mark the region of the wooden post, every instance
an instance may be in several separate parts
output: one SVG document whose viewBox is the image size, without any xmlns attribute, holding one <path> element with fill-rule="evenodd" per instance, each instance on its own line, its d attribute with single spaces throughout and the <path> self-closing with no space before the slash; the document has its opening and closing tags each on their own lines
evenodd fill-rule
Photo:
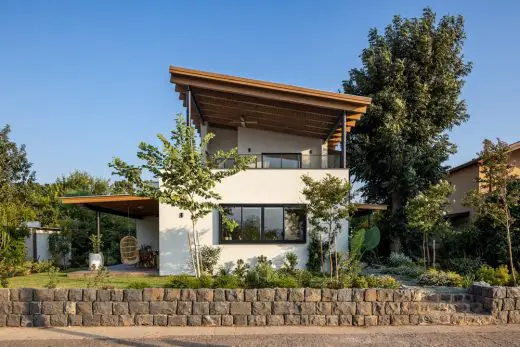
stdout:
<svg viewBox="0 0 520 347">
<path fill-rule="evenodd" d="M 186 125 L 189 126 L 190 124 L 191 111 L 192 99 L 192 95 L 190 87 L 188 86 L 186 90 L 186 106 L 187 110 L 186 115 Z"/>
<path fill-rule="evenodd" d="M 342 138 L 341 143 L 341 168 L 345 169 L 347 168 L 346 151 L 346 116 L 345 112 L 343 112 L 341 122 L 341 128 L 342 126 L 341 133 Z"/>
<path fill-rule="evenodd" d="M 101 238 L 100 218 L 100 216 L 101 212 L 97 211 L 96 212 L 96 227 L 98 242 L 98 244 L 99 246 L 99 242 Z M 96 253 L 100 253 L 100 247 L 98 246 L 96 251 L 98 252 Z"/>
</svg>

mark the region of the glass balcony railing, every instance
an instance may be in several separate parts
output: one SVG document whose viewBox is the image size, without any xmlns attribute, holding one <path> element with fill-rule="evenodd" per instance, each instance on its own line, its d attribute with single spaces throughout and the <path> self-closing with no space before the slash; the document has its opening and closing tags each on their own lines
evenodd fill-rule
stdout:
<svg viewBox="0 0 520 347">
<path fill-rule="evenodd" d="M 254 158 L 249 165 L 249 168 L 254 169 L 316 169 L 341 168 L 340 161 L 340 154 L 318 155 L 292 154 L 283 153 L 277 154 L 253 154 L 241 155 L 244 156 Z M 214 168 L 222 169 L 231 168 L 234 164 L 234 160 L 225 160 L 215 164 Z"/>
</svg>

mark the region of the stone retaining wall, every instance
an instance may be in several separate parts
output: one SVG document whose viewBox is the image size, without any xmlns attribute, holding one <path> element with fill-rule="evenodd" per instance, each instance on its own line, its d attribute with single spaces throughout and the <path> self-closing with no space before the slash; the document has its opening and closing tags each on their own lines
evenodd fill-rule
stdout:
<svg viewBox="0 0 520 347">
<path fill-rule="evenodd" d="M 482 312 L 482 305 L 494 308 L 493 313 L 506 311 L 510 322 L 518 322 L 519 299 L 515 299 L 514 306 L 507 294 L 516 295 L 517 291 L 485 290 L 479 290 L 474 287 L 473 291 L 479 299 L 475 300 L 471 293 L 443 294 L 432 294 L 422 290 L 403 289 L 399 290 L 381 289 L 342 289 L 338 290 L 302 288 L 290 289 L 166 289 L 161 288 L 112 290 L 71 288 L 73 289 L 0 289 L 0 326 L 16 327 L 79 326 L 122 326 L 145 325 L 168 326 L 268 326 L 281 325 L 354 326 L 427 324 L 488 324 L 496 322 L 489 313 Z"/>
<path fill-rule="evenodd" d="M 496 319 L 497 323 L 520 323 L 520 287 L 495 287 L 477 284 L 472 285 L 472 292 L 475 301 L 481 303 L 486 310 L 490 311 L 492 316 Z"/>
</svg>

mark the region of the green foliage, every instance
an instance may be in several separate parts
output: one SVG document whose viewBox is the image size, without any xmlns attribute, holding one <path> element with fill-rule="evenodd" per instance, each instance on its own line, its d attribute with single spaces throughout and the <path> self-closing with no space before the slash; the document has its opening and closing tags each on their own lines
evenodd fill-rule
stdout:
<svg viewBox="0 0 520 347">
<path fill-rule="evenodd" d="M 205 245 L 200 248 L 201 266 L 202 272 L 212 275 L 214 271 L 214 269 L 218 262 L 220 257 L 221 251 L 221 247 L 214 247 Z"/>
<path fill-rule="evenodd" d="M 385 273 L 403 276 L 405 276 L 411 278 L 417 278 L 422 275 L 425 271 L 424 267 L 415 264 L 412 264 L 408 265 L 402 265 L 395 267 L 390 267 L 385 269 Z"/>
<path fill-rule="evenodd" d="M 461 258 L 452 258 L 447 260 L 447 264 L 446 268 L 447 268 L 463 275 L 468 275 L 475 274 L 479 269 L 482 265 L 482 262 L 480 258 L 474 258 L 465 257 Z"/>
<path fill-rule="evenodd" d="M 170 276 L 168 281 L 165 287 L 170 288 L 189 288 L 196 289 L 201 288 L 201 285 L 199 279 L 193 276 L 185 274 L 180 274 L 182 275 L 174 275 Z"/>
<path fill-rule="evenodd" d="M 422 274 L 419 278 L 418 284 L 422 285 L 431 286 L 438 286 L 461 287 L 463 284 L 463 278 L 458 274 L 454 272 L 450 271 L 447 272 L 433 268 L 429 268 L 426 272 Z"/>
<path fill-rule="evenodd" d="M 367 251 L 371 251 L 375 249 L 379 244 L 380 240 L 380 232 L 378 227 L 377 226 L 373 226 L 365 233 L 364 238 L 364 250 Z"/>
<path fill-rule="evenodd" d="M 101 251 L 102 243 L 102 239 L 100 234 L 99 238 L 97 234 L 92 234 L 89 236 L 89 240 L 91 244 L 92 253 L 100 253 Z"/>
<path fill-rule="evenodd" d="M 388 262 L 389 266 L 394 267 L 398 267 L 403 265 L 406 266 L 410 266 L 414 264 L 412 259 L 404 254 L 402 253 L 396 252 L 392 252 L 388 258 Z"/>
<path fill-rule="evenodd" d="M 298 280 L 293 276 L 288 274 L 280 273 L 275 278 L 273 282 L 273 287 L 284 288 L 298 288 L 299 286 Z"/>
<path fill-rule="evenodd" d="M 48 271 L 48 276 L 49 280 L 48 281 L 44 286 L 49 289 L 56 288 L 58 284 L 58 280 L 59 268 L 52 266 Z"/>
<path fill-rule="evenodd" d="M 255 266 L 247 271 L 245 278 L 245 288 L 265 288 L 274 287 L 275 284 L 278 277 L 271 265 L 265 262 L 258 262 Z"/>
<path fill-rule="evenodd" d="M 368 46 L 361 54 L 362 67 L 350 71 L 349 79 L 343 82 L 345 93 L 372 97 L 372 104 L 356 126 L 348 142 L 349 164 L 352 175 L 365 185 L 360 189 L 368 202 L 390 204 L 383 234 L 391 233 L 393 250 L 400 246 L 400 238 L 406 235 L 404 208 L 408 200 L 445 176 L 446 168 L 443 164 L 456 149 L 445 132 L 468 120 L 466 103 L 460 97 L 465 77 L 471 72 L 471 64 L 464 61 L 462 49 L 465 39 L 463 16 L 445 16 L 438 20 L 431 9 L 425 8 L 420 18 L 403 18 L 397 15 L 381 34 L 377 29 L 371 29 L 368 36 Z"/>
<path fill-rule="evenodd" d="M 214 280 L 212 276 L 208 275 L 203 273 L 198 279 L 200 284 L 200 287 L 203 288 L 213 288 L 214 282 Z"/>
<path fill-rule="evenodd" d="M 54 263 L 57 265 L 65 266 L 66 257 L 71 251 L 71 243 L 72 233 L 69 232 L 69 230 L 61 230 L 63 231 L 53 233 L 49 235 L 48 241 L 49 245 L 49 251 L 53 258 Z"/>
<path fill-rule="evenodd" d="M 313 230 L 309 230 L 309 242 L 307 247 L 308 259 L 306 265 L 307 269 L 313 272 L 320 272 L 322 265 L 322 247 L 324 247 L 320 241 L 318 233 Z"/>
<path fill-rule="evenodd" d="M 241 286 L 240 279 L 235 275 L 227 274 L 222 275 L 216 276 L 213 282 L 213 287 L 216 288 L 226 288 L 233 289 L 240 288 Z"/>
<path fill-rule="evenodd" d="M 295 275 L 296 271 L 296 267 L 298 263 L 298 256 L 293 252 L 287 252 L 284 257 L 284 262 L 281 269 L 289 274 Z"/>
<path fill-rule="evenodd" d="M 103 266 L 99 268 L 94 270 L 90 270 L 90 274 L 83 275 L 86 277 L 87 283 L 87 288 L 101 288 L 108 287 L 109 285 L 110 273 L 108 269 Z"/>
<path fill-rule="evenodd" d="M 310 287 L 313 277 L 313 273 L 307 270 L 301 270 L 297 272 L 297 276 L 298 286 L 301 287 Z"/>
<path fill-rule="evenodd" d="M 369 288 L 377 288 L 398 289 L 400 286 L 400 284 L 394 277 L 386 275 L 374 276 L 376 275 L 370 275 L 365 277 L 367 284 Z"/>
<path fill-rule="evenodd" d="M 357 276 L 352 279 L 352 284 L 351 284 L 353 288 L 368 288 L 368 282 L 365 276 Z"/>
<path fill-rule="evenodd" d="M 250 267 L 249 264 L 246 264 L 243 259 L 238 259 L 235 267 L 233 270 L 233 274 L 238 278 L 240 282 L 243 282 L 245 279 L 245 277 Z"/>
<path fill-rule="evenodd" d="M 126 288 L 129 289 L 140 289 L 151 288 L 154 286 L 149 283 L 150 282 L 142 281 L 136 281 L 129 283 Z"/>
<path fill-rule="evenodd" d="M 476 278 L 478 281 L 482 281 L 494 286 L 503 286 L 512 284 L 512 277 L 507 266 L 506 265 L 502 265 L 495 269 L 487 265 L 482 265 L 476 273 Z"/>
</svg>

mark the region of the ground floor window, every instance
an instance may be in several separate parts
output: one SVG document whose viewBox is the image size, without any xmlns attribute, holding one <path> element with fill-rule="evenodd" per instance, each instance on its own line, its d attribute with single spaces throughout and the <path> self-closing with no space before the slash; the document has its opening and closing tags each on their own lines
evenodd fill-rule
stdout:
<svg viewBox="0 0 520 347">
<path fill-rule="evenodd" d="M 220 217 L 219 239 L 221 243 L 304 243 L 306 236 L 306 217 L 304 205 L 235 205 L 227 204 L 221 206 L 228 219 L 235 222 L 236 227 L 232 229 L 224 222 L 224 218 Z"/>
</svg>

